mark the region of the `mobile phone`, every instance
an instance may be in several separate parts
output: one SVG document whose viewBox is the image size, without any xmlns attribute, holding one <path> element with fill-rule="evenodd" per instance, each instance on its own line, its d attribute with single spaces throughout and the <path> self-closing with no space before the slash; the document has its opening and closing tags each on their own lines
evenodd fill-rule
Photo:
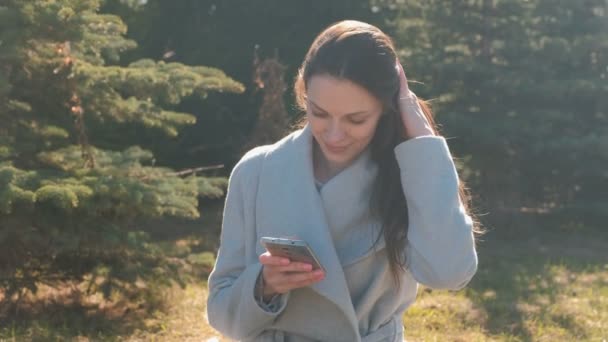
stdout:
<svg viewBox="0 0 608 342">
<path fill-rule="evenodd" d="M 269 251 L 272 256 L 278 256 L 287 258 L 293 261 L 307 263 L 312 265 L 313 270 L 318 269 L 325 271 L 318 258 L 308 244 L 303 240 L 286 238 L 262 237 L 259 242 Z"/>
</svg>

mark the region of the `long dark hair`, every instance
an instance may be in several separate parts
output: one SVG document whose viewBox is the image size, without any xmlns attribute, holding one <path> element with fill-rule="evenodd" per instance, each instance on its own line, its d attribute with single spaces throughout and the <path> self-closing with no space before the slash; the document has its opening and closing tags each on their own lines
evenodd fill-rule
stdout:
<svg viewBox="0 0 608 342">
<path fill-rule="evenodd" d="M 296 77 L 294 88 L 297 106 L 306 111 L 306 91 L 309 80 L 315 75 L 328 75 L 353 82 L 361 86 L 372 94 L 382 103 L 384 112 L 379 120 L 375 134 L 371 142 L 371 158 L 378 164 L 378 172 L 373 189 L 370 205 L 371 212 L 380 219 L 391 271 L 398 287 L 400 283 L 400 271 L 405 269 L 406 261 L 403 252 L 407 242 L 408 220 L 407 204 L 401 186 L 400 170 L 393 151 L 396 146 L 405 140 L 404 129 L 398 106 L 400 83 L 399 76 L 395 67 L 397 56 L 392 39 L 375 26 L 354 20 L 347 20 L 333 24 L 319 34 L 308 51 Z M 434 132 L 438 133 L 428 102 L 418 99 L 426 117 L 432 125 Z M 459 190 L 461 200 L 466 209 L 469 199 L 464 186 L 461 182 Z"/>
</svg>

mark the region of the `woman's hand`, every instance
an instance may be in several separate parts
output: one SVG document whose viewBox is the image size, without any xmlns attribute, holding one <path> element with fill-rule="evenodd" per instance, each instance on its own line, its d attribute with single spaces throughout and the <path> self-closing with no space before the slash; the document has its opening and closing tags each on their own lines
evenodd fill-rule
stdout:
<svg viewBox="0 0 608 342">
<path fill-rule="evenodd" d="M 262 275 L 264 284 L 263 292 L 265 301 L 266 300 L 276 294 L 281 294 L 286 293 L 293 289 L 308 286 L 322 280 L 325 276 L 322 270 L 318 270 L 312 271 L 312 265 L 305 263 L 297 262 L 293 262 L 286 258 L 273 256 L 267 251 L 259 256 L 259 260 L 263 267 Z"/>
<path fill-rule="evenodd" d="M 406 76 L 401 64 L 398 60 L 395 67 L 399 75 L 400 80 L 399 103 L 399 108 L 402 120 L 405 127 L 405 132 L 408 139 L 414 138 L 419 136 L 434 135 L 433 130 L 422 109 L 415 94 L 409 89 Z"/>
</svg>

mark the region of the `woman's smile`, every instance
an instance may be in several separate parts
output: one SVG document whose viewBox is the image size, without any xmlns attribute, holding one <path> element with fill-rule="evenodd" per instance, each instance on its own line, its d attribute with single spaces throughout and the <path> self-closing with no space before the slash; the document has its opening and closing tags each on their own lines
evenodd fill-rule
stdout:
<svg viewBox="0 0 608 342">
<path fill-rule="evenodd" d="M 335 154 L 339 154 L 344 152 L 348 149 L 349 145 L 346 145 L 342 146 L 336 145 L 336 146 L 328 144 L 325 142 L 323 142 L 323 144 L 328 152 Z"/>
</svg>

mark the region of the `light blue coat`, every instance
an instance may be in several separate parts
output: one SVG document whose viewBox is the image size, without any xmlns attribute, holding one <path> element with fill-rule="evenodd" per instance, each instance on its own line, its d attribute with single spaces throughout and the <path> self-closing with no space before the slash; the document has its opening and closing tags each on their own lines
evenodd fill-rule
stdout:
<svg viewBox="0 0 608 342">
<path fill-rule="evenodd" d="M 415 300 L 418 282 L 433 288 L 459 289 L 466 285 L 476 271 L 477 265 L 471 218 L 466 214 L 458 196 L 458 178 L 445 138 L 430 136 L 415 138 L 399 144 L 394 151 L 400 168 L 403 190 L 407 200 L 409 217 L 408 244 L 404 251 L 408 269 L 401 275 L 401 287 L 397 290 L 392 279 L 383 238 L 372 248 L 381 224 L 369 214 L 370 191 L 378 169 L 367 149 L 348 167 L 331 179 L 318 191 L 315 185 L 312 161 L 313 140 L 310 127 L 306 126 L 274 144 L 256 148 L 248 152 L 233 169 L 226 200 L 217 262 L 209 278 L 208 321 L 216 329 L 228 337 L 248 341 L 403 341 L 402 314 Z M 265 251 L 259 242 L 261 236 L 297 237 L 308 242 L 327 271 L 325 279 L 309 287 L 297 289 L 281 296 L 278 310 L 271 311 L 260 306 L 254 296 L 255 282 L 262 269 L 257 257 Z"/>
</svg>

